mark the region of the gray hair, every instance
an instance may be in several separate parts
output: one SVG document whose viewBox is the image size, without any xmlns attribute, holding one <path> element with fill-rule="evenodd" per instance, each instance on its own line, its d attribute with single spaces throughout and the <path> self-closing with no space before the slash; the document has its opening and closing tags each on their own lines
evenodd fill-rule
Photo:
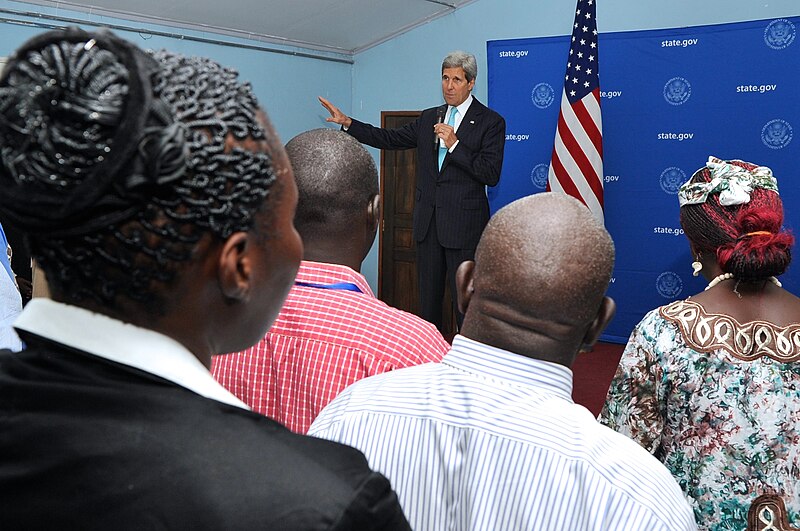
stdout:
<svg viewBox="0 0 800 531">
<path fill-rule="evenodd" d="M 447 68 L 463 68 L 467 82 L 473 81 L 477 76 L 477 62 L 475 56 L 466 52 L 460 50 L 449 53 L 444 59 L 442 63 L 442 71 Z"/>
</svg>

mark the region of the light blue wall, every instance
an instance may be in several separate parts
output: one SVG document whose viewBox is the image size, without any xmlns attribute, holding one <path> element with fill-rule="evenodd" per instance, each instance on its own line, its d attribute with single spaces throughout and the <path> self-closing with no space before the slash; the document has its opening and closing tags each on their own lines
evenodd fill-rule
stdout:
<svg viewBox="0 0 800 531">
<path fill-rule="evenodd" d="M 352 64 L 286 55 L 132 32 L 114 30 L 117 34 L 147 49 L 167 49 L 188 55 L 206 56 L 239 71 L 241 79 L 251 82 L 258 100 L 267 111 L 281 139 L 284 143 L 300 132 L 321 126 L 325 123 L 321 111 L 325 111 L 316 102 L 317 94 L 327 94 L 333 100 L 349 101 L 352 93 Z M 0 0 L 0 8 L 18 11 L 36 11 L 44 15 L 36 22 L 46 22 L 62 26 L 67 24 L 47 18 L 47 15 L 74 18 L 99 23 L 117 24 L 137 28 L 146 27 L 152 31 L 161 31 L 253 45 L 260 43 L 207 33 L 151 25 L 76 12 L 56 10 L 4 0 Z M 0 56 L 7 56 L 25 40 L 46 30 L 40 28 L 24 27 L 0 22 Z M 0 12 L 1 17 L 29 20 L 33 19 Z M 290 52 L 307 50 L 263 44 Z M 318 52 L 325 56 L 351 60 L 345 56 Z M 97 27 L 85 25 L 83 29 L 92 30 Z"/>
<path fill-rule="evenodd" d="M 441 60 L 450 50 L 463 49 L 475 54 L 478 60 L 479 74 L 473 94 L 485 103 L 487 99 L 486 56 L 486 41 L 493 40 L 570 34 L 576 0 L 477 0 L 467 6 L 378 46 L 356 55 L 353 78 L 353 98 L 348 113 L 357 118 L 372 123 L 379 123 L 381 110 L 417 110 L 441 104 L 440 73 Z M 610 32 L 678 27 L 774 18 L 800 15 L 800 0 L 597 0 L 598 29 L 602 32 Z M 377 285 L 378 252 L 376 243 L 361 269 L 373 287 Z M 378 163 L 379 157 L 377 150 L 372 150 Z"/>
<path fill-rule="evenodd" d="M 446 53 L 455 49 L 469 50 L 478 57 L 479 73 L 474 94 L 486 103 L 486 40 L 492 40 L 569 34 L 573 18 L 574 0 L 477 0 L 465 7 L 406 33 L 385 43 L 356 55 L 354 65 L 233 48 L 162 37 L 119 32 L 146 48 L 165 48 L 188 54 L 207 56 L 239 70 L 243 79 L 251 81 L 259 100 L 267 110 L 284 142 L 301 131 L 324 126 L 325 111 L 316 103 L 316 95 L 327 96 L 345 112 L 357 118 L 374 123 L 379 122 L 381 110 L 409 110 L 426 108 L 441 103 L 439 62 Z M 598 28 L 602 32 L 665 28 L 773 18 L 800 15 L 800 2 L 795 0 L 598 0 Z M 42 30 L 0 23 L 0 55 L 7 55 L 23 41 Z M 100 22 L 106 21 L 140 27 L 144 24 L 66 11 L 35 8 L 44 15 L 65 15 Z M 361 269 L 377 292 L 377 242 Z M 230 38 L 167 28 L 152 28 L 161 30 L 236 41 Z M 20 10 L 23 3 L 0 0 L 0 8 Z M 378 150 L 372 150 L 378 163 Z"/>
</svg>

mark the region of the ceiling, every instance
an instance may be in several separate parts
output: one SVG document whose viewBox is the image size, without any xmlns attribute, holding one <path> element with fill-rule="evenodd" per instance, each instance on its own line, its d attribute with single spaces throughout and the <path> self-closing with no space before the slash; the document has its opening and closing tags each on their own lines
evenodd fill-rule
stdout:
<svg viewBox="0 0 800 531">
<path fill-rule="evenodd" d="M 450 13 L 475 0 L 192 0 L 109 0 L 71 1 L 31 0 L 14 2 L 21 10 L 35 10 L 37 6 L 67 10 L 80 12 L 96 16 L 107 16 L 143 23 L 164 25 L 266 42 L 350 55 L 369 48 L 433 19 Z"/>
</svg>

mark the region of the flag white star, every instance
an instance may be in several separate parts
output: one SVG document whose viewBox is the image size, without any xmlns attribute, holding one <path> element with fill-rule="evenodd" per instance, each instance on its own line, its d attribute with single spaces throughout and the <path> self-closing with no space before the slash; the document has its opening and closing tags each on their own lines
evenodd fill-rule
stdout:
<svg viewBox="0 0 800 531">
<path fill-rule="evenodd" d="M 596 44 L 597 43 L 593 42 L 590 44 L 591 48 L 596 48 Z"/>
<path fill-rule="evenodd" d="M 571 90 L 570 93 L 570 95 L 574 97 L 576 94 L 577 93 L 573 90 Z"/>
<path fill-rule="evenodd" d="M 583 32 L 587 32 L 588 31 L 588 27 L 587 26 L 583 26 L 582 29 Z"/>
<path fill-rule="evenodd" d="M 594 29 L 592 33 L 596 36 L 598 33 L 596 29 Z"/>
<path fill-rule="evenodd" d="M 577 56 L 579 57 L 577 58 L 582 58 L 583 56 L 583 52 L 578 52 Z"/>
<path fill-rule="evenodd" d="M 582 70 L 581 69 L 581 67 L 579 63 L 578 65 L 576 65 L 575 69 L 578 71 Z"/>
<path fill-rule="evenodd" d="M 595 59 L 593 55 L 591 55 L 588 57 L 588 61 L 594 61 L 594 59 Z"/>
<path fill-rule="evenodd" d="M 573 49 L 570 49 L 569 54 L 569 55 L 573 55 Z"/>
<path fill-rule="evenodd" d="M 591 75 L 592 71 L 592 69 L 587 69 L 586 72 L 587 75 Z"/>
<path fill-rule="evenodd" d="M 588 88 L 590 84 L 588 81 L 586 82 L 584 82 L 584 87 L 587 87 Z"/>
<path fill-rule="evenodd" d="M 577 28 L 578 27 L 578 23 L 577 22 L 574 24 L 574 28 Z"/>
<path fill-rule="evenodd" d="M 577 78 L 573 78 L 572 81 L 574 84 L 578 83 L 578 79 Z"/>
<path fill-rule="evenodd" d="M 581 39 L 580 42 L 581 45 L 585 45 L 586 41 L 583 39 Z"/>
<path fill-rule="evenodd" d="M 586 20 L 591 18 L 591 13 L 587 12 L 585 15 Z"/>
<path fill-rule="evenodd" d="M 581 14 L 581 10 L 579 8 L 576 12 L 576 15 L 580 15 Z"/>
</svg>

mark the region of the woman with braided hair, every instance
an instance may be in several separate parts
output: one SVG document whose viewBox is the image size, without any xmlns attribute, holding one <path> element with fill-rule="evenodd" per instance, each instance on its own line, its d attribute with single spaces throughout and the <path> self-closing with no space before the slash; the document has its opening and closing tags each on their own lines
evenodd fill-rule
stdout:
<svg viewBox="0 0 800 531">
<path fill-rule="evenodd" d="M 209 60 L 164 52 L 146 53 L 110 33 L 73 29 L 46 33 L 27 42 L 13 55 L 0 78 L 0 216 L 24 230 L 33 257 L 47 275 L 53 300 L 33 299 L 14 325 L 27 346 L 21 353 L 0 352 L 0 529 L 408 529 L 388 480 L 370 470 L 363 455 L 351 448 L 293 434 L 277 423 L 254 413 L 215 382 L 208 371 L 212 353 L 242 350 L 262 338 L 294 281 L 303 245 L 292 223 L 298 193 L 285 152 L 248 84 L 240 83 L 236 73 Z"/>
<path fill-rule="evenodd" d="M 776 180 L 769 168 L 737 160 L 725 161 L 710 156 L 707 165 L 697 171 L 679 190 L 681 224 L 689 241 L 695 275 L 702 274 L 709 282 L 704 292 L 649 312 L 634 330 L 625 349 L 599 420 L 634 439 L 656 456 L 671 470 L 694 507 L 700 530 L 761 529 L 768 523 L 779 529 L 800 525 L 800 299 L 783 289 L 778 278 L 790 264 L 793 238 L 783 227 L 783 209 Z"/>
</svg>

